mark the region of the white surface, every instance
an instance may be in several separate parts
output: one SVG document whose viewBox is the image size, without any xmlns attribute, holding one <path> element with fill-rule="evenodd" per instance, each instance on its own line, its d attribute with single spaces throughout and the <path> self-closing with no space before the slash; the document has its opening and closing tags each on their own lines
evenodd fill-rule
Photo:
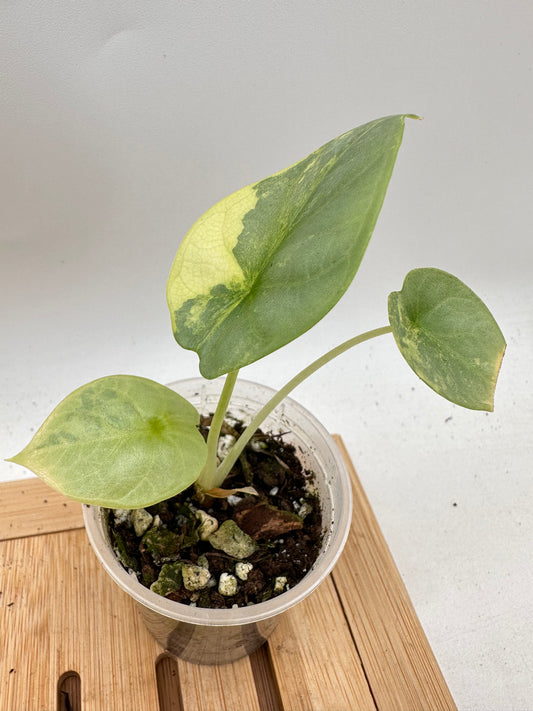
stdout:
<svg viewBox="0 0 533 711">
<path fill-rule="evenodd" d="M 231 191 L 289 165 L 334 136 L 377 116 L 406 111 L 423 115 L 424 123 L 410 122 L 382 215 L 355 284 L 337 307 L 316 329 L 284 350 L 244 370 L 243 376 L 276 386 L 325 349 L 352 334 L 385 323 L 387 292 L 399 288 L 408 268 L 434 265 L 456 273 L 485 299 L 509 341 L 493 414 L 471 413 L 440 400 L 414 378 L 387 337 L 348 354 L 301 386 L 294 396 L 344 438 L 460 711 L 533 708 L 533 526 L 531 477 L 533 401 L 530 376 L 533 339 L 532 239 L 533 5 L 527 0 L 424 2 L 151 2 L 104 3 L 58 0 L 53 3 L 3 2 L 0 47 L 1 188 L 0 457 L 19 451 L 54 405 L 76 386 L 107 373 L 135 373 L 163 382 L 197 375 L 196 357 L 175 347 L 164 300 L 165 279 L 180 238 L 205 209 Z M 0 480 L 22 477 L 25 472 L 1 461 Z"/>
</svg>

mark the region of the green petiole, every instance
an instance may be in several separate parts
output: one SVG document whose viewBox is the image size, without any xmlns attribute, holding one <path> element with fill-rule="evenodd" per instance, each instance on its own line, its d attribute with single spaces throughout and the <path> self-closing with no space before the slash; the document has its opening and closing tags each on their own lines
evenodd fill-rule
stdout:
<svg viewBox="0 0 533 711">
<path fill-rule="evenodd" d="M 265 419 L 283 400 L 293 390 L 312 374 L 329 362 L 346 351 L 357 345 L 366 341 L 391 332 L 391 326 L 385 326 L 380 328 L 371 330 L 348 340 L 329 351 L 314 361 L 296 375 L 269 400 L 257 413 L 241 435 L 229 453 L 217 468 L 213 486 L 221 486 L 247 444 Z M 203 486 L 203 482 L 199 480 L 199 484 Z"/>
</svg>

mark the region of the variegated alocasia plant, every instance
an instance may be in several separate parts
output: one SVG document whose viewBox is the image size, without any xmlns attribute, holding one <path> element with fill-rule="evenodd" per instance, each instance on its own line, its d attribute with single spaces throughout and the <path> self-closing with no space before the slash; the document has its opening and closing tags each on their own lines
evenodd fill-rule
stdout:
<svg viewBox="0 0 533 711">
<path fill-rule="evenodd" d="M 418 375 L 439 394 L 453 402 L 472 409 L 492 410 L 495 385 L 506 344 L 499 328 L 483 302 L 456 277 L 436 269 L 416 269 L 407 275 L 402 290 L 389 295 L 389 325 L 360 335 L 332 349 L 289 381 L 256 416 L 222 462 L 217 460 L 218 438 L 239 369 L 289 343 L 317 323 L 338 301 L 354 278 L 377 220 L 400 145 L 407 115 L 396 115 L 373 121 L 334 139 L 295 165 L 230 195 L 206 212 L 193 226 L 180 244 L 168 281 L 167 297 L 175 339 L 181 346 L 198 354 L 201 374 L 207 379 L 227 375 L 206 443 L 198 431 L 199 416 L 194 407 L 175 392 L 146 378 L 122 375 L 101 378 L 75 390 L 57 406 L 25 449 L 10 460 L 29 468 L 66 495 L 84 502 L 115 508 L 140 508 L 171 497 L 195 482 L 206 491 L 220 487 L 243 448 L 267 414 L 306 377 L 344 351 L 375 336 L 392 332 L 403 356 Z"/>
</svg>

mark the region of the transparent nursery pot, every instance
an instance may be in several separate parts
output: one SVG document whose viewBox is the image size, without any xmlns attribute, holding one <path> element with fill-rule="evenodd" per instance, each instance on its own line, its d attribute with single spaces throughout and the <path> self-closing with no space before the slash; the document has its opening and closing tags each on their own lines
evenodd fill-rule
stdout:
<svg viewBox="0 0 533 711">
<path fill-rule="evenodd" d="M 280 616 L 313 592 L 332 570 L 344 547 L 351 521 L 352 497 L 348 470 L 336 444 L 328 432 L 307 410 L 290 398 L 286 398 L 264 421 L 262 430 L 274 433 L 283 433 L 285 441 L 292 443 L 304 467 L 314 472 L 321 501 L 324 533 L 321 551 L 314 565 L 301 581 L 291 589 L 272 599 L 251 606 L 228 609 L 210 609 L 195 607 L 169 600 L 149 590 L 123 568 L 111 546 L 105 520 L 105 509 L 83 505 L 85 525 L 92 546 L 103 567 L 115 582 L 136 601 L 145 624 L 157 641 L 169 652 L 187 661 L 200 664 L 220 664 L 234 661 L 253 652 L 265 642 L 280 620 Z M 238 379 L 228 413 L 234 418 L 247 422 L 275 392 L 272 388 Z M 223 379 L 209 380 L 196 378 L 172 383 L 168 386 L 189 400 L 203 415 L 213 412 L 223 385 Z"/>
</svg>

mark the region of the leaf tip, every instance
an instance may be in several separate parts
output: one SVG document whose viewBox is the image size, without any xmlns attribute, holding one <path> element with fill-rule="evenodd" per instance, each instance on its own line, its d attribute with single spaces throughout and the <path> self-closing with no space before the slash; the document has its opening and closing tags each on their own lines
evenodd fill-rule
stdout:
<svg viewBox="0 0 533 711">
<path fill-rule="evenodd" d="M 16 454 L 11 457 L 5 458 L 4 461 L 16 464 L 20 466 L 25 466 L 23 463 L 23 457 L 20 455 L 23 455 L 24 451 L 23 449 L 22 451 Z"/>
</svg>

